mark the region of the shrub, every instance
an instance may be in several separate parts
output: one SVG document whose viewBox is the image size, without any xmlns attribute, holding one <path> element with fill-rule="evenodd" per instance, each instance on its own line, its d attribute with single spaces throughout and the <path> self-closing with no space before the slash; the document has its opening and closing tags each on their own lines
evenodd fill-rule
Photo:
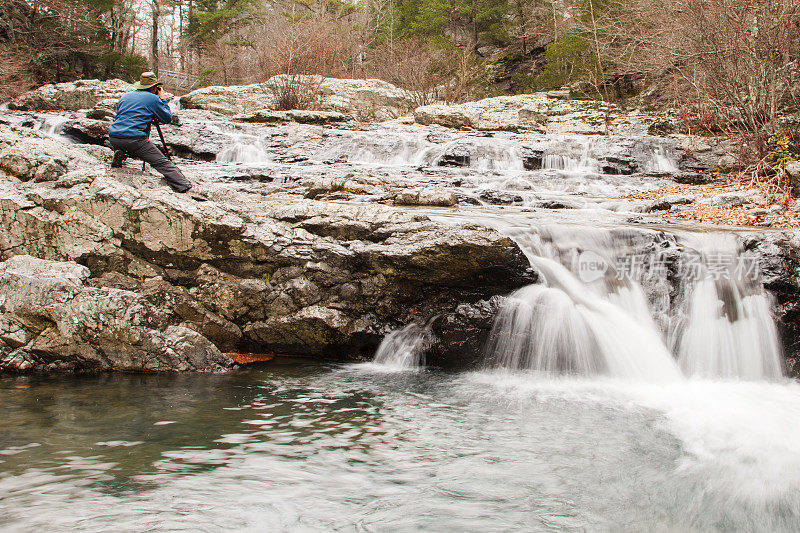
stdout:
<svg viewBox="0 0 800 533">
<path fill-rule="evenodd" d="M 269 83 L 269 87 L 275 99 L 274 107 L 278 110 L 306 109 L 313 103 L 316 97 L 322 78 L 318 76 L 309 76 L 293 74 L 276 76 L 270 79 Z"/>
</svg>

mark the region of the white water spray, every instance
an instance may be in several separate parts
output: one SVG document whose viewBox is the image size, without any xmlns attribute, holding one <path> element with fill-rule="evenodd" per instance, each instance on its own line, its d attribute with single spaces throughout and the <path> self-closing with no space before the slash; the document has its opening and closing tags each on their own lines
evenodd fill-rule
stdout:
<svg viewBox="0 0 800 533">
<path fill-rule="evenodd" d="M 37 129 L 46 135 L 52 137 L 60 137 L 60 136 L 64 130 L 65 124 L 70 120 L 70 116 L 46 116 L 38 126 Z"/>
<path fill-rule="evenodd" d="M 409 370 L 424 367 L 425 363 L 425 352 L 434 341 L 434 336 L 429 326 L 415 323 L 411 323 L 403 328 L 390 333 L 384 338 L 375 355 L 374 363 L 395 370 Z"/>
<path fill-rule="evenodd" d="M 653 174 L 674 174 L 679 170 L 673 158 L 668 153 L 664 146 L 655 146 L 652 151 L 650 161 L 645 161 L 644 168 L 645 172 Z"/>
<path fill-rule="evenodd" d="M 755 272 L 754 258 L 742 255 L 733 235 L 708 234 L 693 238 L 700 254 L 693 263 L 690 279 L 684 280 L 682 305 L 678 310 L 679 315 L 671 339 L 682 369 L 687 375 L 711 378 L 736 378 L 750 380 L 774 380 L 781 377 L 781 349 L 776 328 L 770 312 L 772 300 L 762 288 Z"/>
<path fill-rule="evenodd" d="M 550 373 L 601 375 L 645 381 L 678 380 L 683 375 L 716 378 L 755 380 L 774 380 L 781 376 L 781 351 L 775 326 L 770 313 L 770 298 L 757 281 L 743 279 L 727 272 L 710 277 L 712 255 L 724 250 L 732 263 L 743 260 L 733 236 L 698 239 L 695 245 L 704 252 L 699 273 L 682 275 L 683 299 L 670 303 L 668 291 L 662 290 L 658 321 L 645 296 L 644 277 L 654 272 L 621 272 L 614 267 L 614 258 L 636 250 L 625 250 L 625 239 L 616 243 L 608 230 L 547 228 L 546 238 L 526 230 L 499 228 L 517 239 L 532 264 L 542 275 L 545 284 L 528 286 L 511 295 L 497 317 L 487 347 L 489 366 L 514 369 L 527 369 Z M 585 279 L 576 276 L 587 254 L 602 267 Z M 646 263 L 640 256 L 627 264 Z M 681 372 L 668 347 L 677 355 Z M 666 332 L 656 325 L 671 324 Z M 660 257 L 651 255 L 647 259 L 653 262 Z"/>
<path fill-rule="evenodd" d="M 239 135 L 235 137 L 235 142 L 230 146 L 222 150 L 216 157 L 216 161 L 221 162 L 258 163 L 270 162 L 272 159 L 268 153 L 264 150 L 262 140 L 251 136 Z"/>
<path fill-rule="evenodd" d="M 537 257 L 531 262 L 545 278 L 546 285 L 530 285 L 511 295 L 496 319 L 487 349 L 492 366 L 515 369 L 527 369 L 551 373 L 572 373 L 584 375 L 607 375 L 624 379 L 648 381 L 672 381 L 680 378 L 680 371 L 655 330 L 636 318 L 620 306 L 586 288 L 564 267 L 552 259 Z"/>
</svg>

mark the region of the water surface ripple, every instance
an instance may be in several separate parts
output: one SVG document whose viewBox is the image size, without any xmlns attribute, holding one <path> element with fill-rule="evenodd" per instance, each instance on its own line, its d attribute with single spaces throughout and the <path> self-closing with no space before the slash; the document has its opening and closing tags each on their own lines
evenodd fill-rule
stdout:
<svg viewBox="0 0 800 533">
<path fill-rule="evenodd" d="M 704 531 L 715 530 L 790 531 L 800 529 L 800 388 L 797 384 L 693 381 L 659 385 L 634 384 L 602 379 L 548 378 L 528 373 L 381 372 L 373 365 L 349 366 L 277 365 L 221 375 L 109 375 L 68 379 L 0 377 L 0 527 L 11 530 L 122 530 L 399 531 Z"/>
</svg>

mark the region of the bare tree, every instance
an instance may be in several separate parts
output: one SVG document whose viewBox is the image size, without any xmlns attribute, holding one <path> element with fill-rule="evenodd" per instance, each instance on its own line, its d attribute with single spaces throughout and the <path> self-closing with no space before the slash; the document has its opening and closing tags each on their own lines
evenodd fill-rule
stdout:
<svg viewBox="0 0 800 533">
<path fill-rule="evenodd" d="M 151 68 L 158 76 L 159 68 L 159 22 L 161 14 L 161 0 L 150 0 L 151 14 L 151 33 L 150 50 Z"/>
</svg>

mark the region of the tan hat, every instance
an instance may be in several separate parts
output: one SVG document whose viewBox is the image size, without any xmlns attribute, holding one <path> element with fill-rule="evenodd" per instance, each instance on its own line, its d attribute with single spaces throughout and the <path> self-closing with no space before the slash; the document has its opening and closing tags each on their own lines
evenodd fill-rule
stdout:
<svg viewBox="0 0 800 533">
<path fill-rule="evenodd" d="M 150 88 L 161 83 L 154 72 L 149 71 L 141 74 L 139 82 L 134 84 L 134 88 L 138 90 L 145 90 Z"/>
</svg>

